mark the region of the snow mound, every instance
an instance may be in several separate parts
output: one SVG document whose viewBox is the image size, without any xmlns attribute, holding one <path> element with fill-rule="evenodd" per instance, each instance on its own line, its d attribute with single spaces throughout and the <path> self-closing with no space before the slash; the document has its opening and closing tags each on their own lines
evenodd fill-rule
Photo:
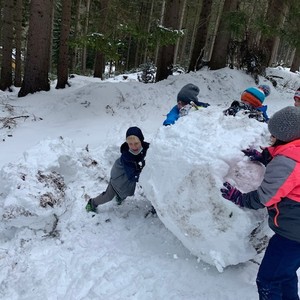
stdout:
<svg viewBox="0 0 300 300">
<path fill-rule="evenodd" d="M 150 145 L 146 160 L 146 166 L 142 172 L 140 181 L 146 196 L 156 208 L 159 217 L 168 229 L 198 258 L 214 266 L 221 272 L 226 266 L 233 265 L 250 260 L 257 254 L 256 250 L 258 241 L 254 236 L 260 232 L 259 227 L 263 223 L 265 210 L 253 211 L 242 209 L 221 197 L 220 189 L 224 181 L 229 181 L 245 193 L 254 189 L 260 184 L 264 171 L 264 167 L 248 160 L 240 150 L 250 146 L 266 145 L 268 136 L 267 125 L 242 115 L 236 117 L 224 116 L 221 109 L 209 107 L 191 113 L 187 116 L 179 119 L 173 126 L 161 127 Z"/>
<path fill-rule="evenodd" d="M 91 157 L 87 149 L 78 150 L 74 146 L 72 140 L 60 138 L 53 140 L 50 139 L 41 141 L 35 146 L 24 153 L 24 157 L 14 163 L 10 163 L 4 166 L 0 172 L 0 193 L 1 197 L 0 206 L 1 225 L 7 229 L 27 227 L 33 229 L 40 230 L 51 231 L 61 215 L 72 209 L 74 201 L 70 187 L 71 183 L 81 179 L 85 174 L 89 174 L 94 177 L 104 175 L 97 161 Z"/>
</svg>

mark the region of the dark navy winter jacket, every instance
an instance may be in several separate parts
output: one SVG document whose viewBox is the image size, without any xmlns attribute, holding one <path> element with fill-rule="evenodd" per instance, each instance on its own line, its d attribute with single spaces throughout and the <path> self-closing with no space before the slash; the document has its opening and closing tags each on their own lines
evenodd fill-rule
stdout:
<svg viewBox="0 0 300 300">
<path fill-rule="evenodd" d="M 128 180 L 138 182 L 140 174 L 142 170 L 145 165 L 145 158 L 147 151 L 149 147 L 149 143 L 145 142 L 142 142 L 142 147 L 143 147 L 142 151 L 138 154 L 137 155 L 133 154 L 129 151 L 129 147 L 127 143 L 128 142 L 126 142 L 122 144 L 121 149 L 121 163 L 123 164 Z"/>
<path fill-rule="evenodd" d="M 249 104 L 244 103 L 240 101 L 233 101 L 228 109 L 227 109 L 222 112 L 226 115 L 230 115 L 235 116 L 239 111 L 243 111 L 246 116 L 247 114 L 249 118 L 253 118 L 261 122 L 268 122 L 269 118 L 267 114 L 267 105 L 262 106 L 257 108 L 254 107 Z"/>
<path fill-rule="evenodd" d="M 142 144 L 143 149 L 137 156 L 129 152 L 129 148 L 126 142 L 121 145 L 120 149 L 121 153 L 121 157 L 116 160 L 111 170 L 111 175 L 110 182 L 114 190 L 121 199 L 125 199 L 125 198 L 134 194 L 136 186 L 136 182 L 138 182 L 140 174 L 142 170 L 145 165 L 145 158 L 147 151 L 149 147 L 149 143 L 143 141 Z"/>
</svg>

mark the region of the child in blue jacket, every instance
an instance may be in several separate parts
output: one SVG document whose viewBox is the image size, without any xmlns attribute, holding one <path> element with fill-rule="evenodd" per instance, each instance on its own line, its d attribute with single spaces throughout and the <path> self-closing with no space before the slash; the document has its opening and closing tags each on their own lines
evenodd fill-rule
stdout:
<svg viewBox="0 0 300 300">
<path fill-rule="evenodd" d="M 150 144 L 146 142 L 145 143 L 143 134 L 140 128 L 136 127 L 130 127 L 126 133 L 126 142 L 123 143 L 120 148 L 121 155 L 115 162 L 111 170 L 110 180 L 106 190 L 96 197 L 89 200 L 86 206 L 87 212 L 96 212 L 97 206 L 108 202 L 115 197 L 119 205 L 127 197 L 133 195 L 141 172 L 145 164 L 145 157 Z"/>
<path fill-rule="evenodd" d="M 177 96 L 177 105 L 175 105 L 167 115 L 166 119 L 163 123 L 165 126 L 174 124 L 179 118 L 188 114 L 190 109 L 194 106 L 197 110 L 199 106 L 200 107 L 207 107 L 210 105 L 207 103 L 199 102 L 198 100 L 199 88 L 195 85 L 190 83 L 190 84 L 185 85 L 179 92 Z"/>
</svg>

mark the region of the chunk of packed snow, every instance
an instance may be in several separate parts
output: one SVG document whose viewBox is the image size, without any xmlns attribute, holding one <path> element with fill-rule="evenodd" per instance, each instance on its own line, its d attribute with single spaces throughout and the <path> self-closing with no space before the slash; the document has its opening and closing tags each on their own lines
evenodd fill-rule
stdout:
<svg viewBox="0 0 300 300">
<path fill-rule="evenodd" d="M 220 189 L 224 181 L 229 181 L 244 192 L 254 190 L 260 184 L 264 171 L 264 166 L 251 162 L 244 155 L 240 150 L 251 146 L 266 145 L 268 141 L 268 135 L 267 125 L 243 115 L 234 117 L 230 116 L 224 116 L 221 109 L 209 107 L 191 113 L 187 116 L 179 119 L 173 126 L 161 127 L 152 142 L 146 160 L 146 166 L 141 176 L 141 182 L 146 196 L 152 203 L 156 209 L 159 217 L 165 225 L 191 252 L 202 260 L 217 267 L 220 272 L 224 267 L 247 261 L 255 256 L 258 241 L 253 235 L 260 233 L 259 227 L 265 221 L 265 210 L 255 211 L 240 208 L 221 196 Z"/>
</svg>

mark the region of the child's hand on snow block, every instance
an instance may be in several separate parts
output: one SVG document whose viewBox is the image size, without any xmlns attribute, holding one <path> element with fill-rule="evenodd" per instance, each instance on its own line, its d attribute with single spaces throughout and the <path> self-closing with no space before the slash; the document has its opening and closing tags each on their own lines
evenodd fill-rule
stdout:
<svg viewBox="0 0 300 300">
<path fill-rule="evenodd" d="M 199 105 L 197 106 L 206 108 L 211 105 L 209 103 L 199 102 Z"/>
<path fill-rule="evenodd" d="M 234 203 L 235 204 L 240 206 L 243 207 L 242 200 L 242 194 L 237 188 L 233 187 L 230 183 L 226 182 L 224 183 L 223 184 L 224 188 L 221 188 L 220 190 L 222 194 L 222 197 Z"/>
<path fill-rule="evenodd" d="M 262 153 L 255 149 L 251 148 L 246 148 L 248 149 L 241 150 L 245 155 L 249 157 L 251 161 L 254 161 L 263 162 L 263 157 Z"/>
</svg>

